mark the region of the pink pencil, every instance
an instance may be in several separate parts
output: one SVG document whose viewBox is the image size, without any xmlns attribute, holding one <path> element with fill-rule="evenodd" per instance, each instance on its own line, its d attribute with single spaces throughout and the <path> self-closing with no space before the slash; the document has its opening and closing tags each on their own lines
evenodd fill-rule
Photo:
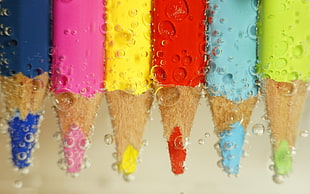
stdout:
<svg viewBox="0 0 310 194">
<path fill-rule="evenodd" d="M 85 166 L 85 151 L 89 146 L 90 139 L 93 128 L 93 125 L 102 96 L 104 68 L 103 63 L 104 47 L 103 49 L 104 37 L 104 1 L 92 0 L 54 0 L 53 7 L 53 46 L 52 55 L 53 59 L 52 64 L 52 84 L 51 89 L 55 95 L 55 108 L 59 121 L 62 136 L 64 159 L 64 163 L 66 167 L 66 172 L 74 174 L 80 172 Z"/>
</svg>

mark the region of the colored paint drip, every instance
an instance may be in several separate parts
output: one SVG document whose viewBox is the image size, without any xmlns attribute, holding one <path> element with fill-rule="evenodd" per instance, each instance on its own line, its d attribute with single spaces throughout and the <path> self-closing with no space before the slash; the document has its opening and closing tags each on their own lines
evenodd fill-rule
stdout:
<svg viewBox="0 0 310 194">
<path fill-rule="evenodd" d="M 238 174 L 239 170 L 240 159 L 241 159 L 243 151 L 244 136 L 245 136 L 244 128 L 242 126 L 239 122 L 237 122 L 230 126 L 233 128 L 230 130 L 224 130 L 224 132 L 220 133 L 220 140 L 219 144 L 221 149 L 222 161 L 222 166 L 225 172 L 229 174 Z"/>
<path fill-rule="evenodd" d="M 86 138 L 82 130 L 78 127 L 73 126 L 70 129 L 66 134 L 63 141 L 64 151 L 64 155 L 67 166 L 67 172 L 70 173 L 77 173 L 81 171 L 84 160 L 85 151 L 87 150 L 89 145 L 89 141 L 87 137 Z"/>
<path fill-rule="evenodd" d="M 280 142 L 277 142 L 279 147 L 275 150 L 274 149 L 274 154 L 275 170 L 276 174 L 283 175 L 290 173 L 292 170 L 292 158 L 291 153 L 288 142 L 284 140 Z"/>
<path fill-rule="evenodd" d="M 123 155 L 122 160 L 118 167 L 119 171 L 124 173 L 126 175 L 134 173 L 136 169 L 137 163 L 138 154 L 139 154 L 138 150 L 133 147 L 132 145 L 128 145 Z"/>
<path fill-rule="evenodd" d="M 178 85 L 194 87 L 204 82 L 204 70 L 206 63 L 204 59 L 206 42 L 204 33 L 205 29 L 205 15 L 206 1 L 187 0 L 173 0 L 169 1 L 155 0 L 154 2 L 153 21 L 152 26 L 154 45 L 154 66 L 153 71 L 155 78 L 159 84 L 164 85 L 174 86 Z"/>
<path fill-rule="evenodd" d="M 173 131 L 170 136 L 168 143 L 168 147 L 170 156 L 172 171 L 176 175 L 185 173 L 184 172 L 184 163 L 186 159 L 186 150 L 184 147 L 183 139 L 182 134 L 179 127 L 175 127 L 173 130 Z"/>
<path fill-rule="evenodd" d="M 40 115 L 28 114 L 25 120 L 20 119 L 19 114 L 20 113 L 16 113 L 12 120 L 8 122 L 9 127 L 8 130 L 11 140 L 11 145 L 12 159 L 13 165 L 20 169 L 28 167 L 31 165 L 31 158 L 34 147 L 35 149 L 35 144 L 37 139 L 38 123 L 39 123 Z"/>
<path fill-rule="evenodd" d="M 232 101 L 240 102 L 249 98 L 257 95 L 256 76 L 256 62 L 257 58 L 256 53 L 256 28 L 257 6 L 257 0 L 249 0 L 245 1 L 231 0 L 224 1 L 220 0 L 210 0 L 207 12 L 209 18 L 208 23 L 208 46 L 208 54 L 210 61 L 209 63 L 210 67 L 206 79 L 207 80 L 209 93 L 213 96 L 222 96 Z"/>
</svg>

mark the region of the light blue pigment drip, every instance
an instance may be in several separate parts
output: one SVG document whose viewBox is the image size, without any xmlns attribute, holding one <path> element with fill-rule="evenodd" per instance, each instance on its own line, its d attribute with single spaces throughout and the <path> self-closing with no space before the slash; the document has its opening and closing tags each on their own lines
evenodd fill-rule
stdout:
<svg viewBox="0 0 310 194">
<path fill-rule="evenodd" d="M 239 170 L 240 159 L 241 159 L 243 153 L 243 149 L 244 138 L 245 134 L 243 126 L 238 122 L 237 122 L 232 125 L 231 124 L 232 129 L 227 131 L 226 129 L 224 132 L 220 133 L 220 144 L 222 159 L 223 157 L 222 164 L 222 168 L 223 166 L 225 172 L 229 174 L 238 174 Z"/>
</svg>

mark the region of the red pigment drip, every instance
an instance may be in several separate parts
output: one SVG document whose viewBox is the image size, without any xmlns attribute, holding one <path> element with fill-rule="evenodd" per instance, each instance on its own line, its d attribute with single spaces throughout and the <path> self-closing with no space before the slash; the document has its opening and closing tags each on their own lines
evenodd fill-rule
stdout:
<svg viewBox="0 0 310 194">
<path fill-rule="evenodd" d="M 205 11 L 207 6 L 206 1 L 188 0 L 172 0 L 168 1 L 160 0 L 154 0 L 154 6 L 152 26 L 152 34 L 154 53 L 154 73 L 157 80 L 161 85 L 178 86 L 187 86 L 194 87 L 204 82 L 206 61 L 204 60 L 206 40 L 205 33 L 205 19 L 206 21 Z"/>
<path fill-rule="evenodd" d="M 179 127 L 174 127 L 172 134 L 171 134 L 168 142 L 168 146 L 170 157 L 171 164 L 172 168 L 172 172 L 175 174 L 183 174 L 184 172 L 184 164 L 186 157 L 186 149 L 184 149 L 182 138 L 182 135 Z"/>
</svg>

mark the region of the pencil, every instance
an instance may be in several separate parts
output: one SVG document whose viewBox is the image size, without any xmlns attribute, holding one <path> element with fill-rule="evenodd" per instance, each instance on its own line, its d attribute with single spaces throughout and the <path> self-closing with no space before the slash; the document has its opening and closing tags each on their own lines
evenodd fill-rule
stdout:
<svg viewBox="0 0 310 194">
<path fill-rule="evenodd" d="M 77 0 L 70 2 L 58 1 L 54 1 L 53 6 L 53 51 L 52 74 L 51 78 L 52 82 L 51 90 L 55 95 L 55 109 L 58 116 L 62 136 L 64 159 L 66 166 L 66 172 L 75 176 L 85 167 L 84 162 L 86 159 L 85 151 L 89 148 L 91 136 L 94 128 L 93 124 L 101 101 L 103 89 L 104 75 L 103 57 L 104 51 L 104 5 L 102 1 L 90 0 L 86 1 L 82 0 Z"/>
<path fill-rule="evenodd" d="M 164 130 L 164 136 L 167 140 L 172 172 L 177 175 L 184 173 L 185 167 L 185 163 L 190 133 L 201 95 L 201 85 L 205 84 L 204 77 L 204 72 L 206 63 L 205 56 L 205 47 L 206 43 L 204 31 L 205 31 L 205 13 L 206 3 L 203 1 L 196 1 L 192 0 L 184 1 L 167 1 L 155 0 L 153 7 L 153 20 L 152 24 L 153 42 L 153 69 L 157 100 L 161 113 Z"/>
<path fill-rule="evenodd" d="M 310 34 L 308 28 L 310 17 L 310 2 L 306 1 L 296 1 L 292 4 L 282 0 L 274 1 L 261 1 L 259 7 L 259 21 L 258 25 L 259 33 L 259 55 L 258 72 L 263 80 L 263 89 L 266 99 L 266 111 L 270 122 L 274 167 L 275 175 L 286 175 L 292 171 L 292 152 L 295 147 L 296 135 L 299 125 L 307 91 L 307 83 L 310 79 L 310 54 L 307 50 L 310 46 Z"/>
<path fill-rule="evenodd" d="M 5 103 L 6 117 L 10 139 L 11 149 L 11 157 L 13 165 L 18 169 L 27 169 L 32 163 L 32 154 L 38 139 L 39 128 L 40 121 L 43 117 L 43 109 L 42 105 L 45 97 L 48 83 L 49 60 L 48 56 L 49 52 L 49 0 L 35 1 L 36 0 L 24 1 L 10 0 L 10 1 L 0 1 L 1 12 L 0 17 L 0 74 L 1 72 L 0 80 Z"/>
<path fill-rule="evenodd" d="M 256 1 L 242 1 L 232 0 L 228 1 L 214 0 L 209 0 L 208 13 L 208 39 L 209 43 L 208 50 L 209 62 L 210 68 L 207 74 L 206 78 L 208 89 L 207 93 L 215 127 L 215 132 L 219 137 L 219 142 L 220 154 L 222 158 L 221 165 L 224 171 L 229 175 L 238 175 L 240 160 L 242 156 L 245 133 L 251 117 L 252 112 L 257 100 L 256 70 L 255 66 L 257 58 L 256 53 L 256 28 L 257 6 Z"/>
<path fill-rule="evenodd" d="M 107 28 L 105 45 L 106 53 L 106 66 L 105 81 L 106 95 L 113 128 L 116 145 L 117 161 L 118 172 L 124 175 L 125 179 L 132 175 L 136 170 L 139 153 L 142 143 L 144 129 L 149 116 L 149 112 L 153 99 L 150 84 L 150 69 L 151 49 L 150 30 L 151 18 L 150 14 L 151 8 L 151 0 L 128 0 L 120 1 L 106 0 L 106 16 Z"/>
</svg>

